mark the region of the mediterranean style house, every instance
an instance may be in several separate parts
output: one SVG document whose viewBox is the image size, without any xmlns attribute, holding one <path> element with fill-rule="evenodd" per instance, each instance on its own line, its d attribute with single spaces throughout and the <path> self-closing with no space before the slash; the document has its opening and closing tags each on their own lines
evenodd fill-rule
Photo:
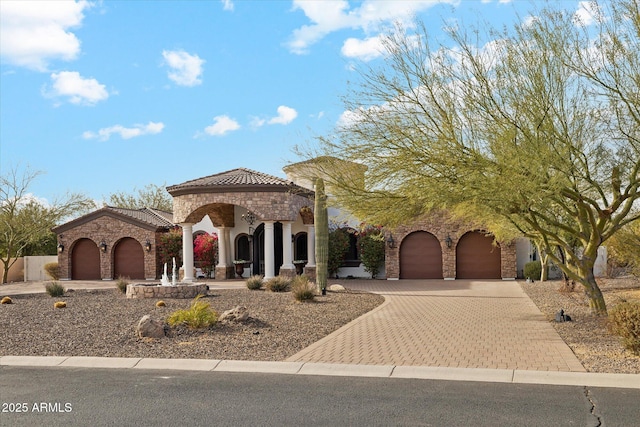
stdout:
<svg viewBox="0 0 640 427">
<path fill-rule="evenodd" d="M 305 263 L 304 272 L 315 276 L 315 231 L 313 221 L 313 185 L 305 176 L 305 162 L 285 166 L 286 179 L 243 168 L 234 169 L 167 187 L 174 204 L 172 213 L 147 208 L 138 210 L 105 207 L 54 228 L 58 238 L 58 259 L 62 280 L 113 279 L 123 275 L 132 279 L 157 280 L 162 273 L 157 247 L 158 237 L 176 226 L 181 227 L 183 239 L 183 281 L 194 281 L 200 273 L 194 268 L 193 239 L 198 233 L 215 232 L 218 236 L 218 263 L 215 267 L 215 279 L 222 280 L 236 277 L 236 264 L 242 264 L 243 277 L 258 273 L 268 278 L 279 275 L 296 275 L 296 264 Z M 451 219 L 443 212 L 437 212 L 386 231 L 385 267 L 377 278 L 396 279 L 515 279 L 525 263 L 531 259 L 530 245 L 519 242 L 497 242 L 484 232 Z M 367 277 L 360 265 L 354 238 L 350 258 L 338 272 L 339 277 Z M 357 221 L 352 219 L 345 226 L 357 227 Z M 340 215 L 335 209 L 330 209 L 330 215 Z"/>
</svg>

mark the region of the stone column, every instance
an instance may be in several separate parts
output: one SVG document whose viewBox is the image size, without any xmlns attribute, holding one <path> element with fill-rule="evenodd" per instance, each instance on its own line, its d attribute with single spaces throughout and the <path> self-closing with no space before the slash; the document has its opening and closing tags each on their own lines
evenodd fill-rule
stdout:
<svg viewBox="0 0 640 427">
<path fill-rule="evenodd" d="M 283 239 L 283 263 L 280 269 L 280 275 L 290 277 L 296 276 L 295 267 L 292 262 L 292 221 L 281 221 L 283 225 L 282 237 Z"/>
<path fill-rule="evenodd" d="M 217 267 L 224 268 L 228 267 L 228 258 L 227 251 L 228 249 L 226 235 L 228 235 L 229 230 L 225 227 L 218 227 L 218 248 L 219 252 L 218 257 L 219 258 Z"/>
<path fill-rule="evenodd" d="M 316 281 L 316 274 L 315 251 L 315 228 L 314 224 L 307 224 L 307 253 L 308 261 L 304 268 L 304 274 L 312 281 Z"/>
<path fill-rule="evenodd" d="M 265 279 L 271 278 L 275 276 L 275 270 L 274 265 L 275 261 L 274 246 L 274 221 L 264 221 L 264 245 Z"/>
<path fill-rule="evenodd" d="M 193 274 L 194 270 L 193 238 L 192 223 L 183 223 L 179 224 L 182 228 L 183 246 L 183 269 L 184 273 L 183 282 L 194 282 L 194 276 Z"/>
<path fill-rule="evenodd" d="M 307 225 L 307 251 L 308 261 L 306 265 L 308 267 L 315 267 L 315 228 L 313 224 L 309 224 L 311 225 Z"/>
</svg>

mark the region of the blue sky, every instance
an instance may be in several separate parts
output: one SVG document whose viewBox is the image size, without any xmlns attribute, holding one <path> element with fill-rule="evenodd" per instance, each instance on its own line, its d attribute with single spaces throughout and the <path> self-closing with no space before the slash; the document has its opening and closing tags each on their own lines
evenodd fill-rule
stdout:
<svg viewBox="0 0 640 427">
<path fill-rule="evenodd" d="M 479 19 L 497 26 L 513 23 L 518 15 L 525 19 L 535 2 L 523 1 L 275 1 L 212 0 L 208 1 L 22 1 L 0 0 L 0 166 L 2 174 L 14 167 L 45 171 L 29 188 L 36 197 L 51 200 L 67 191 L 80 192 L 101 201 L 114 192 L 131 192 L 150 183 L 170 185 L 242 166 L 283 177 L 282 166 L 297 159 L 291 147 L 313 143 L 315 136 L 328 134 L 344 112 L 339 96 L 345 93 L 347 81 L 359 78 L 353 68 L 385 60 L 378 54 L 378 36 L 396 20 L 409 27 L 420 18 L 437 37 L 444 22 L 459 21 L 476 25 Z M 563 7 L 585 13 L 585 2 L 562 1 Z"/>
</svg>

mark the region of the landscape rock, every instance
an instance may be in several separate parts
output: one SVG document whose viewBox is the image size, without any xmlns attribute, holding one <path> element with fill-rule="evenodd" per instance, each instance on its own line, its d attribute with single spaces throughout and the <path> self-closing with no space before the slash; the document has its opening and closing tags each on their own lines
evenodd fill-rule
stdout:
<svg viewBox="0 0 640 427">
<path fill-rule="evenodd" d="M 161 338 L 165 337 L 165 328 L 163 322 L 157 320 L 152 318 L 148 315 L 144 315 L 140 320 L 136 328 L 137 335 L 141 338 Z"/>
<path fill-rule="evenodd" d="M 344 286 L 337 284 L 332 284 L 334 285 L 330 285 L 329 288 L 330 291 L 344 291 L 346 290 Z"/>
<path fill-rule="evenodd" d="M 8 296 L 6 296 L 1 299 L 3 300 L 0 300 L 0 304 L 11 304 L 13 303 L 12 299 Z"/>
<path fill-rule="evenodd" d="M 249 313 L 246 306 L 237 306 L 232 309 L 223 312 L 219 318 L 219 322 L 241 322 L 247 320 L 249 316 Z"/>
</svg>

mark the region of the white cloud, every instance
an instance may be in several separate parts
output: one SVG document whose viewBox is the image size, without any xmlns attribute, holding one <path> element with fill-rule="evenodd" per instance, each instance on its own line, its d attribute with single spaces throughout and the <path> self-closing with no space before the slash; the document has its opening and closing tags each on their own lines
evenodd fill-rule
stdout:
<svg viewBox="0 0 640 427">
<path fill-rule="evenodd" d="M 221 1 L 223 4 L 223 10 L 228 11 L 233 11 L 234 9 L 234 5 L 232 1 L 233 0 L 221 0 Z"/>
<path fill-rule="evenodd" d="M 308 52 L 310 46 L 317 42 L 330 33 L 344 29 L 361 29 L 367 33 L 383 25 L 399 22 L 408 27 L 413 26 L 413 17 L 419 12 L 440 3 L 457 3 L 458 0 L 396 0 L 392 1 L 370 0 L 364 0 L 359 7 L 351 9 L 349 3 L 345 0 L 327 2 L 323 0 L 294 0 L 293 10 L 301 10 L 312 23 L 295 29 L 287 45 L 292 53 L 303 54 Z"/>
<path fill-rule="evenodd" d="M 205 128 L 205 133 L 212 136 L 222 136 L 229 132 L 234 131 L 240 129 L 239 123 L 233 119 L 225 115 L 224 115 L 214 117 L 214 124 L 209 126 Z"/>
<path fill-rule="evenodd" d="M 268 124 L 279 124 L 286 125 L 292 122 L 296 118 L 298 114 L 296 110 L 292 108 L 283 105 L 277 108 L 278 116 L 271 118 L 268 122 Z"/>
<path fill-rule="evenodd" d="M 112 134 L 119 134 L 122 139 L 128 139 L 140 136 L 152 134 L 157 134 L 162 132 L 165 125 L 161 122 L 150 122 L 146 125 L 140 124 L 136 124 L 131 127 L 127 128 L 120 125 L 116 125 L 109 127 L 100 129 L 97 133 L 89 131 L 83 133 L 83 139 L 98 139 L 102 141 L 108 141 Z"/>
<path fill-rule="evenodd" d="M 40 71 L 46 71 L 49 61 L 59 59 L 67 61 L 75 59 L 80 51 L 80 42 L 76 36 L 70 29 L 79 27 L 84 17 L 83 11 L 91 7 L 91 3 L 84 1 L 2 1 L 2 12 L 0 16 L 0 51 L 3 59 L 12 64 Z"/>
<path fill-rule="evenodd" d="M 103 85 L 93 78 L 83 78 L 78 72 L 72 71 L 64 71 L 51 74 L 52 84 L 51 89 L 45 88 L 42 95 L 49 97 L 67 97 L 70 103 L 81 105 L 93 105 L 100 101 L 106 100 L 109 96 L 109 94 Z"/>
<path fill-rule="evenodd" d="M 376 37 L 371 37 L 361 40 L 354 38 L 349 38 L 345 41 L 341 50 L 342 55 L 349 58 L 357 58 L 366 61 L 370 61 L 383 55 L 384 48 L 382 44 L 381 36 L 374 36 Z"/>
<path fill-rule="evenodd" d="M 601 13 L 599 9 L 597 4 L 591 1 L 579 1 L 578 8 L 574 15 L 574 17 L 576 24 L 584 26 L 589 26 L 598 20 Z"/>
<path fill-rule="evenodd" d="M 168 73 L 168 77 L 177 84 L 183 86 L 195 86 L 202 83 L 201 77 L 205 60 L 201 59 L 198 55 L 192 55 L 182 50 L 174 51 L 163 50 L 162 54 L 166 63 L 172 70 Z"/>
</svg>

